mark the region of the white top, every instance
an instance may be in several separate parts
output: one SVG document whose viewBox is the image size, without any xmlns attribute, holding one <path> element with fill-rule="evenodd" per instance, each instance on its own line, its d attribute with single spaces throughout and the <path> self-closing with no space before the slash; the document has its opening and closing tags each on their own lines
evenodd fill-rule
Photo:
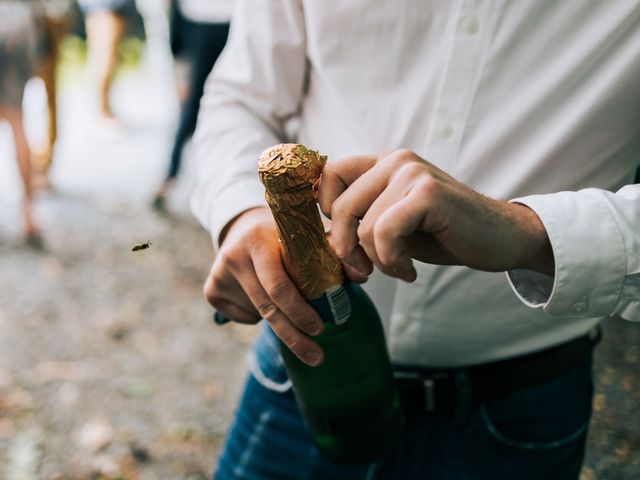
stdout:
<svg viewBox="0 0 640 480">
<path fill-rule="evenodd" d="M 584 334 L 603 318 L 617 313 L 631 320 L 640 320 L 640 185 L 621 187 L 632 182 L 640 157 L 640 2 L 628 0 L 503 1 L 341 0 L 242 0 L 234 13 L 231 39 L 206 86 L 195 141 L 201 179 L 192 201 L 194 213 L 216 240 L 222 227 L 239 212 L 265 202 L 256 171 L 259 152 L 284 140 L 284 121 L 300 111 L 299 141 L 333 158 L 406 146 L 481 193 L 500 199 L 519 198 L 539 214 L 548 230 L 557 266 L 554 278 L 528 272 L 511 272 L 517 296 L 503 273 L 486 273 L 464 268 L 418 264 L 418 280 L 410 285 L 378 275 L 368 282 L 368 289 L 385 320 L 393 360 L 430 366 L 455 366 L 495 360 L 544 348 Z"/>
<path fill-rule="evenodd" d="M 198 23 L 228 23 L 231 17 L 235 2 L 235 0 L 178 0 L 178 7 L 183 15 L 189 20 Z"/>
</svg>

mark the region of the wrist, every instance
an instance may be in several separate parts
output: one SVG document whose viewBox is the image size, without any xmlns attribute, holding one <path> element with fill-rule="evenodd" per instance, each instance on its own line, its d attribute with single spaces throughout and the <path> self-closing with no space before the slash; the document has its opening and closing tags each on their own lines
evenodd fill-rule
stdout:
<svg viewBox="0 0 640 480">
<path fill-rule="evenodd" d="M 520 241 L 521 250 L 520 259 L 517 266 L 514 268 L 526 269 L 553 276 L 555 269 L 555 262 L 552 247 L 546 230 L 542 221 L 535 211 L 526 205 L 518 203 L 511 203 L 515 211 L 518 224 L 522 237 Z"/>
<path fill-rule="evenodd" d="M 234 217 L 225 225 L 220 234 L 218 240 L 218 245 L 221 246 L 232 230 L 245 222 L 245 221 L 254 220 L 261 217 L 271 218 L 271 214 L 268 207 L 259 206 L 261 207 L 254 207 L 243 211 Z"/>
</svg>

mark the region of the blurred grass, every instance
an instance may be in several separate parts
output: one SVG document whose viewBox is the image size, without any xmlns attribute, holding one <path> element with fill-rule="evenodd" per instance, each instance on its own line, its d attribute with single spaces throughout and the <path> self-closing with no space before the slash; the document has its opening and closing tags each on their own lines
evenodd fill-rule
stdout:
<svg viewBox="0 0 640 480">
<path fill-rule="evenodd" d="M 87 41 L 76 35 L 67 35 L 62 41 L 60 47 L 60 57 L 57 74 L 58 78 L 58 84 L 63 88 L 76 85 L 81 82 L 84 74 L 88 59 L 87 50 Z M 119 63 L 115 73 L 116 77 L 119 75 L 126 74 L 138 68 L 141 62 L 145 46 L 145 42 L 136 36 L 127 36 L 121 42 L 118 49 L 119 57 Z"/>
</svg>

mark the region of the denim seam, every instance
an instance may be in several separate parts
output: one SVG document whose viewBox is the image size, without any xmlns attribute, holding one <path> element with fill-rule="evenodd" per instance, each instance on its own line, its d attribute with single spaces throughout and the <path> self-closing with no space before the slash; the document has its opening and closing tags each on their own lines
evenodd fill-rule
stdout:
<svg viewBox="0 0 640 480">
<path fill-rule="evenodd" d="M 533 450 L 534 449 L 550 449 L 559 447 L 569 443 L 575 440 L 587 430 L 590 420 L 587 420 L 578 430 L 571 434 L 558 440 L 549 442 L 519 442 L 511 439 L 502 434 L 494 424 L 489 415 L 485 404 L 481 404 L 481 413 L 484 423 L 492 436 L 501 442 L 509 446 L 525 449 Z"/>
<path fill-rule="evenodd" d="M 259 423 L 255 425 L 254 429 L 249 439 L 247 448 L 243 453 L 238 463 L 234 469 L 234 474 L 235 478 L 241 478 L 245 476 L 244 471 L 246 466 L 251 460 L 252 455 L 260 438 L 265 430 L 265 426 L 269 421 L 272 415 L 271 411 L 265 411 L 260 416 Z"/>
</svg>

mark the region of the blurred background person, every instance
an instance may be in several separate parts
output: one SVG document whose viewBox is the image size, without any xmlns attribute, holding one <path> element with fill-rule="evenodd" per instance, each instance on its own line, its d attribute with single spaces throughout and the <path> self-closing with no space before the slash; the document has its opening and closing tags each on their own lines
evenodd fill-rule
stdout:
<svg viewBox="0 0 640 480">
<path fill-rule="evenodd" d="M 69 31 L 75 18 L 72 0 L 42 0 L 45 15 L 42 23 L 44 38 L 46 45 L 45 54 L 40 63 L 37 74 L 42 78 L 46 92 L 47 102 L 47 134 L 44 144 L 40 147 L 35 149 L 32 159 L 37 177 L 36 182 L 44 186 L 48 186 L 47 176 L 53 159 L 53 152 L 58 135 L 57 83 L 56 79 L 58 62 L 60 57 L 60 47 L 62 40 Z"/>
<path fill-rule="evenodd" d="M 119 125 L 110 104 L 110 93 L 118 60 L 118 47 L 124 36 L 128 19 L 134 16 L 136 12 L 136 5 L 134 0 L 77 0 L 85 17 L 85 24 L 88 46 L 88 61 L 98 88 L 98 112 L 97 125 L 100 130 L 114 131 L 118 129 Z"/>
<path fill-rule="evenodd" d="M 155 195 L 152 204 L 155 210 L 166 212 L 166 198 L 178 174 L 181 165 L 184 146 L 195 130 L 200 102 L 203 92 L 205 81 L 226 44 L 234 0 L 172 0 L 170 11 L 170 41 L 172 54 L 176 60 L 187 62 L 188 72 L 186 90 L 180 97 L 182 103 L 179 121 L 172 149 L 167 173 Z"/>
<path fill-rule="evenodd" d="M 21 0 L 2 0 L 0 4 L 0 72 L 0 118 L 8 122 L 12 130 L 18 168 L 24 191 L 22 209 L 25 240 L 34 247 L 42 247 L 42 242 L 33 213 L 33 194 L 31 152 L 25 131 L 22 104 L 26 82 L 33 76 L 37 64 L 42 56 L 42 33 L 43 12 L 39 1 L 26 2 Z"/>
</svg>

